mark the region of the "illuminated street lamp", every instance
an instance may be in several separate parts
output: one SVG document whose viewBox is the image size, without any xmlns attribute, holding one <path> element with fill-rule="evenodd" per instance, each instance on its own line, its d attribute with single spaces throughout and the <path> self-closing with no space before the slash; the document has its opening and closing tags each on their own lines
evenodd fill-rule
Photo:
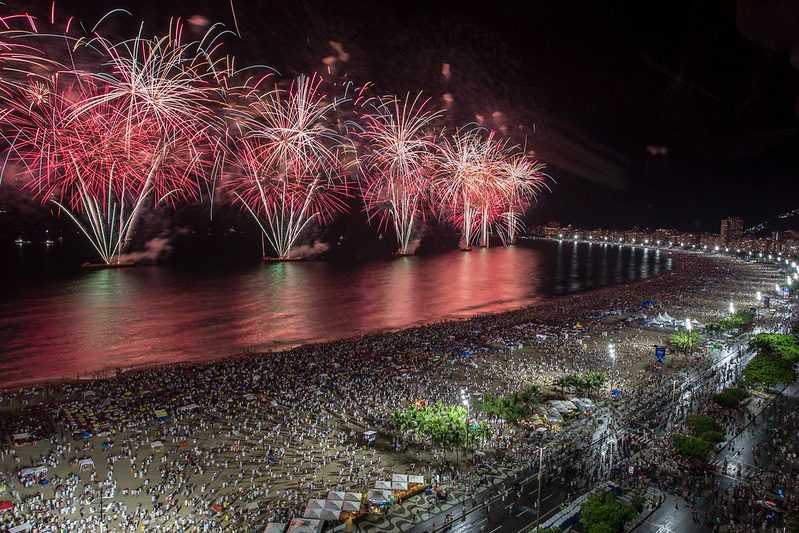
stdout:
<svg viewBox="0 0 799 533">
<path fill-rule="evenodd" d="M 761 291 L 758 290 L 756 293 L 756 299 L 759 303 L 760 302 L 762 298 Z"/>
<path fill-rule="evenodd" d="M 467 416 L 465 422 L 465 428 L 466 432 L 464 438 L 464 445 L 466 444 L 466 440 L 468 437 L 469 427 L 469 423 L 470 405 L 468 393 L 466 389 L 460 389 L 460 395 L 462 404 L 467 412 Z M 456 458 L 457 467 L 459 470 L 459 453 Z M 459 452 L 460 446 L 460 442 L 456 449 Z"/>
<path fill-rule="evenodd" d="M 735 313 L 735 309 L 734 305 L 732 301 L 730 301 L 729 308 L 730 315 Z"/>
</svg>

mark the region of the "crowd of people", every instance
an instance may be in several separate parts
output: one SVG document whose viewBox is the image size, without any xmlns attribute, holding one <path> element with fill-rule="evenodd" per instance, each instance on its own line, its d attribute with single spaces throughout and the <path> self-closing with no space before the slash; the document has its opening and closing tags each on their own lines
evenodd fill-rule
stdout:
<svg viewBox="0 0 799 533">
<path fill-rule="evenodd" d="M 552 300 L 521 310 L 294 349 L 285 352 L 199 364 L 185 364 L 122 374 L 110 379 L 52 384 L 1 393 L 0 400 L 0 499 L 12 501 L 14 508 L 0 513 L 0 527 L 28 522 L 45 531 L 98 531 L 102 521 L 109 531 L 222 531 L 301 516 L 308 498 L 324 498 L 329 490 L 364 492 L 394 473 L 419 474 L 429 481 L 447 479 L 472 493 L 485 480 L 472 456 L 456 477 L 451 454 L 433 444 L 397 449 L 390 420 L 395 411 L 416 401 L 457 403 L 464 388 L 477 400 L 486 392 L 505 396 L 532 382 L 549 389 L 558 377 L 571 372 L 601 371 L 608 375 L 608 383 L 622 391 L 617 401 L 602 395 L 612 425 L 619 426 L 649 410 L 674 388 L 675 379 L 688 380 L 709 367 L 709 358 L 677 356 L 675 365 L 661 371 L 653 370 L 653 343 L 666 344 L 669 331 L 647 330 L 636 324 L 641 315 L 662 309 L 705 322 L 721 317 L 730 298 L 742 305 L 753 304 L 755 290 L 774 286 L 774 269 L 768 265 L 681 254 L 673 270 L 657 278 Z M 600 459 L 608 448 L 593 447 L 568 466 L 557 462 L 601 433 L 609 436 L 613 428 L 589 419 L 566 427 L 562 432 L 537 433 L 491 418 L 491 435 L 480 444 L 480 453 L 496 462 L 522 469 L 534 467 L 537 447 L 546 442 L 548 467 L 568 479 L 575 493 L 605 474 Z M 634 453 L 645 445 L 630 431 L 613 440 L 620 452 Z M 361 434 L 376 429 L 379 439 L 367 444 Z M 13 439 L 21 434 L 36 442 L 17 447 Z M 652 414 L 655 425 L 668 423 L 663 414 Z M 608 343 L 616 345 L 615 360 L 608 358 Z M 655 300 L 655 308 L 643 308 L 641 302 Z M 470 416 L 484 418 L 475 404 Z M 775 315 L 763 319 L 778 323 L 783 317 Z"/>
</svg>

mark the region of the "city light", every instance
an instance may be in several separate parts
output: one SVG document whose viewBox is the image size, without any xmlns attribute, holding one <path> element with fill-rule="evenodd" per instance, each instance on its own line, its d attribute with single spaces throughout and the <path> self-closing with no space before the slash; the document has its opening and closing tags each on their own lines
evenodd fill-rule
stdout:
<svg viewBox="0 0 799 533">
<path fill-rule="evenodd" d="M 734 314 L 735 312 L 735 308 L 733 302 L 731 301 L 729 305 L 729 310 L 730 314 Z"/>
<path fill-rule="evenodd" d="M 685 321 L 685 326 L 687 331 L 690 332 L 692 331 L 692 325 L 690 317 L 687 317 Z"/>
<path fill-rule="evenodd" d="M 762 298 L 761 291 L 758 290 L 756 293 L 756 299 L 758 302 L 761 301 Z"/>
</svg>

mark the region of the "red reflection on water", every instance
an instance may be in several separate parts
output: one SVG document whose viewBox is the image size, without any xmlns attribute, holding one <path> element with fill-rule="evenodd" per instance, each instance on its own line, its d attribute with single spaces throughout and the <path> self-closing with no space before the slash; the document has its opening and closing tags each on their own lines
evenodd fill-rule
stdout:
<svg viewBox="0 0 799 533">
<path fill-rule="evenodd" d="M 521 307 L 540 298 L 540 251 L 531 248 L 515 247 L 452 253 L 427 258 L 409 257 L 345 267 L 318 262 L 265 264 L 251 270 L 205 274 L 181 273 L 158 267 L 92 271 L 70 280 L 38 286 L 14 301 L 0 304 L 0 363 L 4 366 L 0 384 L 15 385 L 89 374 L 114 368 L 212 359 L 249 350 L 267 350 L 358 335 L 371 332 Z"/>
</svg>

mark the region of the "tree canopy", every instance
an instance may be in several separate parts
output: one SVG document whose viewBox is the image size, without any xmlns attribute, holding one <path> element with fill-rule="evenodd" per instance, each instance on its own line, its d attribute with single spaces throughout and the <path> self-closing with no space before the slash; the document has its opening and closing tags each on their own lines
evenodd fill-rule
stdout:
<svg viewBox="0 0 799 533">
<path fill-rule="evenodd" d="M 490 433 L 486 423 L 473 423 L 468 420 L 468 413 L 466 409 L 460 406 L 454 406 L 437 403 L 433 405 L 412 406 L 396 411 L 393 416 L 393 423 L 399 431 L 417 440 L 423 437 L 428 437 L 439 444 L 448 445 L 460 444 L 465 445 L 472 445 Z"/>
<path fill-rule="evenodd" d="M 750 340 L 749 347 L 757 352 L 743 372 L 744 377 L 749 381 L 767 386 L 773 386 L 780 383 L 785 384 L 793 383 L 797 378 L 796 366 L 799 361 L 799 339 L 791 335 L 776 333 L 759 333 Z"/>
<path fill-rule="evenodd" d="M 586 533 L 622 533 L 624 529 L 624 524 L 636 516 L 636 511 L 631 507 L 623 504 L 611 493 L 607 491 L 597 494 L 591 494 L 581 508 L 580 513 L 580 521 Z"/>
<path fill-rule="evenodd" d="M 678 331 L 672 335 L 669 339 L 670 344 L 675 348 L 680 350 L 687 351 L 692 350 L 702 342 L 702 337 L 697 331 Z"/>
</svg>

